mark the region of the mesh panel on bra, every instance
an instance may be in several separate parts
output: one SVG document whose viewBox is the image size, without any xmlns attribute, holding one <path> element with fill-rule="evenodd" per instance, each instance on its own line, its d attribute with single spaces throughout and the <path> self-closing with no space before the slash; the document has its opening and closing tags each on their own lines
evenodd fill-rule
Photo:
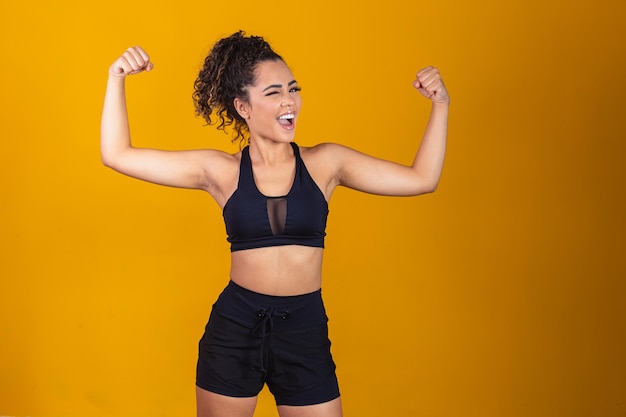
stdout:
<svg viewBox="0 0 626 417">
<path fill-rule="evenodd" d="M 279 235 L 283 234 L 285 226 L 286 221 L 287 205 L 287 199 L 284 197 L 271 197 L 267 199 L 267 211 L 270 224 L 273 235 Z"/>
</svg>

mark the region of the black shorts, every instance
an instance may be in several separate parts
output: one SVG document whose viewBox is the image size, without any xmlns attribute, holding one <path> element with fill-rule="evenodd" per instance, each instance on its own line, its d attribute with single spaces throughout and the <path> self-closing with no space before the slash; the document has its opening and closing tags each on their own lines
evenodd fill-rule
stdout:
<svg viewBox="0 0 626 417">
<path fill-rule="evenodd" d="M 245 289 L 231 281 L 219 297 L 213 308 L 203 336 L 200 340 L 196 379 L 196 386 L 218 394 L 234 397 L 255 397 L 266 383 L 278 405 L 308 405 L 324 403 L 340 396 L 328 336 L 327 319 L 320 291 L 296 296 L 269 296 Z"/>
</svg>

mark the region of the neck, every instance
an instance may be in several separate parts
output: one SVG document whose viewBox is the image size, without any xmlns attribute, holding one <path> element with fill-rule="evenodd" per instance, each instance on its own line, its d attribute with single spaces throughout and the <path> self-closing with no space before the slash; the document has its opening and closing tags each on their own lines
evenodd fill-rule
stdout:
<svg viewBox="0 0 626 417">
<path fill-rule="evenodd" d="M 256 163 L 260 163 L 266 165 L 275 165 L 292 159 L 294 154 L 291 143 L 286 143 L 268 142 L 255 140 L 251 140 L 249 150 L 251 160 Z"/>
</svg>

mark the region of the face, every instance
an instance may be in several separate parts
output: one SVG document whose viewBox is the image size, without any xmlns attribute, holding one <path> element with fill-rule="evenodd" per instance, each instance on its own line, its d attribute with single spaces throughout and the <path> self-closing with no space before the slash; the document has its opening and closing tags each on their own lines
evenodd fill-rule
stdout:
<svg viewBox="0 0 626 417">
<path fill-rule="evenodd" d="M 297 119 L 302 103 L 299 92 L 300 88 L 286 64 L 280 60 L 275 61 L 264 61 L 258 65 L 255 72 L 256 78 L 255 85 L 248 87 L 249 99 L 246 103 L 236 99 L 235 105 L 240 114 L 245 118 L 250 132 L 251 140 L 268 140 L 276 142 L 291 142 L 294 138 Z"/>
</svg>

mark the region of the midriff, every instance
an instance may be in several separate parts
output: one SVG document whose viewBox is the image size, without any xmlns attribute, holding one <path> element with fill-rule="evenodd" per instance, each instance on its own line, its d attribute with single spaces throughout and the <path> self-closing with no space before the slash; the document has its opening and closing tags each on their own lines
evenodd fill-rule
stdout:
<svg viewBox="0 0 626 417">
<path fill-rule="evenodd" d="M 231 253 L 231 270 L 230 277 L 232 281 L 243 287 L 256 292 L 271 295 L 285 296 L 305 294 L 318 290 L 321 285 L 321 275 L 323 248 L 294 245 L 286 245 L 237 251 Z"/>
</svg>

